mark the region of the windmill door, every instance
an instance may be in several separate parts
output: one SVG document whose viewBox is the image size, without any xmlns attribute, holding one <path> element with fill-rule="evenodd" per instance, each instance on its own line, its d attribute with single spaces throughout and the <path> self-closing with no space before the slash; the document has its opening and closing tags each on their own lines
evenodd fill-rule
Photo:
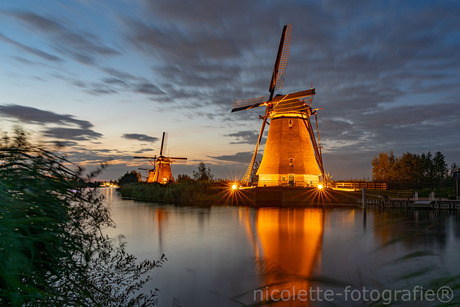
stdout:
<svg viewBox="0 0 460 307">
<path fill-rule="evenodd" d="M 289 186 L 294 186 L 295 184 L 295 174 L 288 174 L 289 182 Z"/>
</svg>

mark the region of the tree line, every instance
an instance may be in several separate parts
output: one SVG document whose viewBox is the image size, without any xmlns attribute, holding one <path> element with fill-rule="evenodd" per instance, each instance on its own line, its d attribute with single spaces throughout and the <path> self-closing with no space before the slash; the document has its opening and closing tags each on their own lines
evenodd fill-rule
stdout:
<svg viewBox="0 0 460 307">
<path fill-rule="evenodd" d="M 433 155 L 431 152 L 418 154 L 408 152 L 404 153 L 399 157 L 395 156 L 393 151 L 381 153 L 372 160 L 372 171 L 373 181 L 378 182 L 386 182 L 390 188 L 430 188 L 449 187 L 454 185 L 453 173 L 457 168 L 456 162 L 449 167 L 445 160 L 445 156 L 439 151 Z"/>
</svg>

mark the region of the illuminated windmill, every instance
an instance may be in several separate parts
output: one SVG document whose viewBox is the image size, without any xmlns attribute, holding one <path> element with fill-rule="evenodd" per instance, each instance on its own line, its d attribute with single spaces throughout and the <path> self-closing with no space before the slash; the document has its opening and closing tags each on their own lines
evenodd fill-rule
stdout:
<svg viewBox="0 0 460 307">
<path fill-rule="evenodd" d="M 157 182 L 161 184 L 165 184 L 174 181 L 171 170 L 171 164 L 177 160 L 187 160 L 187 158 L 177 157 L 167 157 L 163 155 L 163 150 L 165 146 L 165 132 L 163 132 L 161 147 L 159 156 L 150 157 L 146 156 L 135 156 L 134 159 L 146 159 L 153 165 L 153 169 L 149 170 L 149 175 L 147 179 L 147 183 L 152 183 Z"/>
<path fill-rule="evenodd" d="M 269 123 L 269 131 L 262 160 L 257 173 L 259 177 L 258 186 L 317 186 L 324 177 L 321 149 L 319 139 L 316 109 L 312 109 L 311 105 L 315 89 L 311 89 L 285 95 L 274 95 L 274 91 L 283 87 L 288 60 L 292 33 L 292 24 L 284 26 L 269 88 L 270 95 L 267 101 L 265 96 L 249 99 L 239 99 L 234 101 L 232 112 L 251 109 L 262 106 L 266 106 L 265 115 L 261 118 L 263 120 L 255 150 L 248 168 L 241 181 L 247 185 L 249 181 L 262 137 L 265 125 Z M 318 140 L 317 142 L 310 119 L 311 115 L 315 115 Z"/>
<path fill-rule="evenodd" d="M 148 175 L 146 182 L 154 182 L 153 181 L 153 177 L 155 173 L 155 166 L 154 161 L 150 160 L 148 161 L 152 164 L 153 168 L 152 169 L 148 168 L 139 168 L 137 169 L 147 171 L 149 172 Z M 136 156 L 135 158 L 137 158 Z M 149 180 L 150 178 L 150 181 Z"/>
</svg>

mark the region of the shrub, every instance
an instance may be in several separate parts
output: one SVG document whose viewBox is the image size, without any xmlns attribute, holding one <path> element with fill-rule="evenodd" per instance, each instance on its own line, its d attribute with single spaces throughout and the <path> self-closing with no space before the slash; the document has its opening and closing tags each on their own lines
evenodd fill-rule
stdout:
<svg viewBox="0 0 460 307">
<path fill-rule="evenodd" d="M 147 273 L 154 268 L 161 266 L 165 259 L 163 255 L 159 261 L 145 260 L 139 263 L 135 257 L 126 253 L 124 243 L 117 243 L 101 233 L 103 229 L 114 225 L 96 190 L 89 190 L 80 186 L 83 179 L 81 168 L 77 167 L 65 158 L 37 146 L 30 145 L 25 141 L 24 134 L 18 133 L 13 141 L 6 139 L 0 148 L 0 305 L 71 305 L 88 306 L 101 305 L 108 306 L 152 304 L 156 302 L 156 293 L 143 294 L 139 291 L 150 278 Z"/>
</svg>

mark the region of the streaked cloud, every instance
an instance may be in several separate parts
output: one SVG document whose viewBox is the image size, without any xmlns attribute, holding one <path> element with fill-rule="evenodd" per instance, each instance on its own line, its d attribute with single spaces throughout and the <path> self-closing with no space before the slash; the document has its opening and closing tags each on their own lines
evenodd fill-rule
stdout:
<svg viewBox="0 0 460 307">
<path fill-rule="evenodd" d="M 95 64 L 97 56 L 110 56 L 119 55 L 119 52 L 103 43 L 103 39 L 92 33 L 76 29 L 78 25 L 72 25 L 73 29 L 68 28 L 56 19 L 43 16 L 27 10 L 12 10 L 5 13 L 19 20 L 29 27 L 33 31 L 39 31 L 42 35 L 50 37 L 51 47 L 60 53 L 71 57 L 77 61 L 86 64 Z"/>
<path fill-rule="evenodd" d="M 28 46 L 24 44 L 14 40 L 0 33 L 0 39 L 8 43 L 17 47 L 22 50 L 28 52 L 26 53 L 32 54 L 46 60 L 54 62 L 55 61 L 62 61 L 62 59 L 57 56 L 48 53 L 33 47 Z"/>
<path fill-rule="evenodd" d="M 94 126 L 88 121 L 76 119 L 74 116 L 66 114 L 60 114 L 49 111 L 38 109 L 33 107 L 18 105 L 0 105 L 0 113 L 7 116 L 20 120 L 22 122 L 42 125 L 49 124 L 76 125 L 83 129 L 87 129 Z"/>
<path fill-rule="evenodd" d="M 155 142 L 159 140 L 160 139 L 156 137 L 152 137 L 144 134 L 132 133 L 126 133 L 128 134 L 123 134 L 122 137 L 126 139 L 133 140 L 143 141 L 150 142 Z"/>
<path fill-rule="evenodd" d="M 140 136 L 126 139 L 145 141 L 154 125 L 182 127 L 177 143 L 195 140 L 201 156 L 188 158 L 192 160 L 210 159 L 209 163 L 232 163 L 243 169 L 250 159 L 260 127 L 259 114 L 263 113 L 263 108 L 230 114 L 233 99 L 254 97 L 267 94 L 282 26 L 288 23 L 293 23 L 293 34 L 285 85 L 278 93 L 287 93 L 315 87 L 317 93 L 312 102 L 312 108 L 324 108 L 318 112 L 321 142 L 328 172 L 360 177 L 370 173 L 369 157 L 380 151 L 439 151 L 448 153 L 448 160 L 454 160 L 458 151 L 460 96 L 460 39 L 458 35 L 460 6 L 457 2 L 431 1 L 406 2 L 338 1 L 305 1 L 289 0 L 278 2 L 236 0 L 228 3 L 205 0 L 191 2 L 180 0 L 140 0 L 127 4 L 123 2 L 91 3 L 84 1 L 71 1 L 51 7 L 40 3 L 27 6 L 10 2 L 0 8 L 1 20 L 2 62 L 14 61 L 5 71 L 6 89 L 11 90 L 11 99 L 7 96 L 0 107 L 0 114 L 28 123 L 37 124 L 49 135 L 67 142 L 91 141 L 92 145 L 104 146 L 104 140 L 96 130 L 113 131 L 111 138 L 119 138 L 121 133 L 109 125 L 118 125 L 122 116 L 138 117 L 149 113 L 149 119 L 122 121 Z M 108 114 L 121 109 L 119 116 L 111 114 L 111 124 L 103 117 L 96 122 L 85 121 L 83 117 L 50 112 L 46 101 L 36 102 L 35 107 L 22 107 L 25 82 L 30 95 L 47 96 L 43 88 L 52 89 L 52 95 L 68 104 L 70 110 L 78 110 L 82 102 L 96 106 L 105 105 Z M 224 154 L 211 154 L 223 135 L 226 148 Z M 195 135 L 203 129 L 213 132 L 202 139 Z M 137 148 L 130 147 L 125 154 L 129 158 Z M 64 130 L 54 130 L 58 124 Z"/>
<path fill-rule="evenodd" d="M 237 152 L 237 153 L 229 155 L 211 156 L 208 157 L 218 160 L 232 162 L 239 162 L 248 163 L 251 159 L 253 153 L 251 152 Z"/>
<path fill-rule="evenodd" d="M 232 144 L 256 144 L 258 139 L 259 133 L 256 131 L 244 130 L 246 131 L 241 131 L 233 133 L 227 134 L 224 136 L 229 137 L 237 139 L 236 140 L 229 143 Z"/>
<path fill-rule="evenodd" d="M 98 139 L 102 137 L 102 134 L 94 131 L 90 129 L 76 128 L 70 128 L 54 127 L 52 128 L 48 128 L 43 131 L 44 136 L 51 138 L 54 138 L 67 140 L 84 141 Z"/>
</svg>

